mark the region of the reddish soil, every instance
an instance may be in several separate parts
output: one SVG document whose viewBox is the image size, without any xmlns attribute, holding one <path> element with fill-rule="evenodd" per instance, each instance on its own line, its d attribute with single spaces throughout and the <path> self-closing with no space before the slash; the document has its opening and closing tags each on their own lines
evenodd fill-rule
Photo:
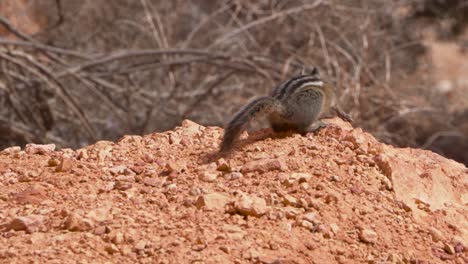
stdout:
<svg viewBox="0 0 468 264">
<path fill-rule="evenodd" d="M 276 137 L 267 129 L 244 136 L 230 157 L 220 158 L 216 152 L 223 130 L 217 127 L 202 127 L 188 120 L 173 131 L 142 136 L 126 136 L 117 142 L 101 141 L 80 150 L 63 149 L 55 152 L 53 145 L 29 145 L 24 150 L 14 147 L 0 152 L 0 263 L 301 263 L 468 263 L 467 249 L 468 229 L 468 171 L 465 166 L 428 151 L 412 149 L 399 149 L 377 142 L 372 136 L 337 119 L 331 119 L 333 125 L 315 134 Z"/>
</svg>

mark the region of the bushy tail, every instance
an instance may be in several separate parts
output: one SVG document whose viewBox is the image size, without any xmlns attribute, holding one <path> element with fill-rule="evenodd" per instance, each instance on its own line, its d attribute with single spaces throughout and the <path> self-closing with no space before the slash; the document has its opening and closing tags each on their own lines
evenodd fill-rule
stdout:
<svg viewBox="0 0 468 264">
<path fill-rule="evenodd" d="M 274 112 L 282 113 L 283 108 L 280 102 L 276 99 L 272 97 L 261 97 L 256 99 L 255 99 L 242 108 L 225 127 L 224 136 L 221 144 L 220 151 L 223 152 L 227 152 L 231 150 L 234 142 L 245 128 L 249 122 L 253 119 L 268 115 Z"/>
</svg>

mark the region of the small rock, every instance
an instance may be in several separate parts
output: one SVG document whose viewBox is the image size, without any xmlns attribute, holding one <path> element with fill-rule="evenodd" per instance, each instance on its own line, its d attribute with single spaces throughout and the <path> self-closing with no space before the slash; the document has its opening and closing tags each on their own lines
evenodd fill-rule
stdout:
<svg viewBox="0 0 468 264">
<path fill-rule="evenodd" d="M 231 172 L 232 168 L 231 167 L 228 163 L 227 161 L 222 158 L 218 160 L 217 161 L 217 169 L 218 171 L 227 172 Z"/>
<path fill-rule="evenodd" d="M 288 179 L 287 179 L 280 180 L 281 183 L 287 187 L 291 187 L 295 184 L 295 180 Z"/>
<path fill-rule="evenodd" d="M 197 196 L 201 194 L 202 194 L 202 189 L 198 187 L 196 187 L 192 188 L 189 192 L 189 194 L 192 196 Z"/>
<path fill-rule="evenodd" d="M 184 129 L 185 134 L 189 135 L 193 135 L 197 134 L 201 131 L 205 129 L 206 128 L 190 120 L 186 119 L 182 121 L 181 125 Z"/>
<path fill-rule="evenodd" d="M 122 255 L 125 256 L 129 256 L 132 252 L 132 250 L 130 246 L 128 245 L 123 245 L 121 246 L 121 250 L 120 250 Z"/>
<path fill-rule="evenodd" d="M 105 234 L 106 230 L 106 227 L 104 226 L 99 226 L 95 228 L 93 232 L 96 235 L 101 235 Z"/>
<path fill-rule="evenodd" d="M 105 251 L 109 253 L 109 254 L 113 254 L 119 252 L 119 249 L 113 244 L 109 244 L 105 246 Z"/>
<path fill-rule="evenodd" d="M 73 169 L 73 164 L 71 160 L 72 159 L 62 157 L 55 171 L 58 172 L 66 172 L 71 171 L 72 167 Z"/>
<path fill-rule="evenodd" d="M 181 172 L 185 170 L 186 166 L 181 162 L 170 161 L 166 163 L 165 167 L 168 173 L 176 172 Z"/>
<path fill-rule="evenodd" d="M 286 171 L 288 168 L 284 160 L 280 159 L 263 159 L 265 160 L 261 160 L 250 162 L 244 165 L 241 170 L 242 173 L 255 172 L 259 172 L 263 173 L 265 172 L 278 170 L 282 171 Z"/>
<path fill-rule="evenodd" d="M 390 191 L 394 188 L 393 187 L 392 183 L 389 178 L 388 180 L 388 177 L 384 176 L 381 181 L 384 186 L 385 186 L 386 190 Z"/>
<path fill-rule="evenodd" d="M 145 171 L 145 167 L 143 166 L 138 166 L 134 165 L 136 166 L 130 166 L 132 167 L 128 168 L 136 174 L 141 174 Z"/>
<path fill-rule="evenodd" d="M 218 174 L 219 173 L 215 172 L 206 171 L 204 172 L 200 175 L 200 179 L 203 181 L 208 182 L 214 182 L 218 176 Z"/>
<path fill-rule="evenodd" d="M 441 241 L 443 238 L 443 234 L 437 229 L 433 227 L 430 227 L 429 231 L 432 239 L 435 242 Z"/>
<path fill-rule="evenodd" d="M 351 190 L 351 193 L 355 194 L 359 194 L 358 195 L 362 193 L 364 191 L 360 184 L 357 183 L 353 185 L 350 190 Z"/>
<path fill-rule="evenodd" d="M 115 181 L 114 189 L 124 191 L 132 188 L 132 184 L 128 182 L 118 181 L 116 183 Z"/>
<path fill-rule="evenodd" d="M 44 144 L 46 145 L 37 144 L 29 143 L 31 144 L 27 144 L 25 148 L 25 152 L 28 154 L 44 154 L 49 153 L 55 150 L 56 147 L 55 144 Z"/>
<path fill-rule="evenodd" d="M 442 240 L 443 238 L 442 232 L 441 232 L 437 229 L 435 227 L 431 227 L 429 228 L 429 232 L 431 235 L 432 241 L 437 242 Z"/>
<path fill-rule="evenodd" d="M 313 212 L 309 212 L 309 213 L 304 214 L 303 219 L 311 223 L 318 224 L 319 222 L 317 218 L 317 214 Z"/>
<path fill-rule="evenodd" d="M 367 153 L 370 145 L 376 142 L 377 141 L 373 138 L 367 135 L 359 128 L 351 130 L 342 139 L 342 141 L 346 142 L 350 142 L 352 145 L 353 149 L 361 149 L 361 154 L 363 154 Z"/>
<path fill-rule="evenodd" d="M 452 255 L 456 254 L 456 252 L 453 246 L 447 243 L 444 243 L 444 251 L 449 254 Z"/>
<path fill-rule="evenodd" d="M 336 235 L 339 231 L 340 230 L 339 226 L 335 223 L 331 223 L 333 224 L 330 224 L 330 228 L 332 232 Z"/>
<path fill-rule="evenodd" d="M 124 174 L 124 173 L 127 168 L 127 166 L 125 165 L 118 165 L 116 166 L 115 166 L 109 169 L 109 172 L 113 175 L 117 175 Z"/>
<path fill-rule="evenodd" d="M 147 244 L 148 243 L 144 240 L 141 240 L 137 242 L 134 247 L 136 251 L 137 250 L 144 250 Z"/>
<path fill-rule="evenodd" d="M 401 208 L 407 212 L 411 212 L 412 210 L 411 206 L 407 203 L 403 201 L 402 200 L 399 204 Z"/>
<path fill-rule="evenodd" d="M 71 159 L 72 158 L 76 157 L 77 153 L 73 149 L 69 148 L 65 148 L 61 149 L 59 153 L 63 154 L 62 155 L 62 157 Z"/>
<path fill-rule="evenodd" d="M 336 182 L 340 182 L 341 180 L 341 178 L 339 176 L 335 175 L 331 177 L 330 180 L 331 181 Z"/>
<path fill-rule="evenodd" d="M 66 229 L 70 231 L 81 231 L 83 232 L 91 230 L 93 227 L 93 225 L 90 220 L 84 218 L 75 213 L 71 213 L 67 218 L 64 223 L 65 230 Z"/>
<path fill-rule="evenodd" d="M 110 236 L 111 240 L 114 244 L 122 244 L 124 240 L 124 237 L 122 233 L 121 232 L 117 232 L 115 233 Z"/>
<path fill-rule="evenodd" d="M 296 198 L 290 195 L 285 195 L 283 198 L 283 203 L 286 205 L 296 206 L 298 203 Z"/>
<path fill-rule="evenodd" d="M 135 182 L 135 180 L 136 180 L 134 175 L 120 175 L 116 177 L 115 178 L 116 181 L 127 182 Z"/>
<path fill-rule="evenodd" d="M 177 191 L 177 185 L 176 183 L 172 183 L 168 185 L 167 185 L 165 189 L 165 191 L 163 191 L 164 193 L 167 192 L 173 192 Z"/>
<path fill-rule="evenodd" d="M 40 215 L 30 215 L 26 216 L 14 218 L 10 223 L 9 222 L 6 226 L 6 230 L 25 231 L 31 233 L 39 231 L 44 221 L 44 217 Z"/>
<path fill-rule="evenodd" d="M 173 132 L 171 132 L 169 136 L 169 143 L 172 144 L 179 144 L 181 142 L 181 138 L 177 133 Z"/>
<path fill-rule="evenodd" d="M 207 210 L 224 210 L 225 205 L 229 202 L 229 197 L 220 193 L 213 193 L 209 194 L 198 197 L 197 201 L 195 202 L 195 206 L 199 209 L 204 208 Z"/>
<path fill-rule="evenodd" d="M 225 246 L 220 246 L 220 248 L 219 249 L 227 254 L 231 254 L 229 253 L 231 252 L 229 247 Z"/>
<path fill-rule="evenodd" d="M 99 187 L 98 192 L 101 193 L 108 192 L 114 189 L 115 185 L 115 182 L 107 182 L 105 183 L 101 186 Z"/>
<path fill-rule="evenodd" d="M 102 222 L 110 220 L 112 220 L 114 215 L 111 212 L 112 207 L 110 206 L 104 206 L 97 208 L 90 211 L 86 214 L 86 218 L 93 221 L 94 222 Z"/>
<path fill-rule="evenodd" d="M 300 226 L 304 227 L 312 231 L 314 228 L 314 224 L 308 221 L 302 220 L 298 223 L 300 223 Z"/>
<path fill-rule="evenodd" d="M 330 229 L 330 228 L 323 224 L 319 224 L 315 226 L 314 231 L 314 232 L 318 232 L 322 234 L 324 238 L 330 239 L 332 236 L 333 235 Z"/>
<path fill-rule="evenodd" d="M 304 212 L 302 208 L 300 208 L 288 207 L 290 206 L 286 207 L 281 211 L 285 213 L 286 218 L 291 219 L 297 219 L 299 215 L 303 213 Z"/>
<path fill-rule="evenodd" d="M 365 243 L 373 244 L 377 242 L 377 233 L 372 230 L 366 229 L 364 229 L 360 231 L 359 236 L 360 240 Z"/>
<path fill-rule="evenodd" d="M 206 245 L 202 244 L 195 244 L 197 245 L 193 245 L 191 248 L 192 250 L 197 251 L 201 251 L 206 248 Z"/>
<path fill-rule="evenodd" d="M 257 197 L 248 196 L 244 194 L 242 194 L 239 198 L 234 204 L 234 208 L 242 215 L 260 217 L 265 214 L 268 210 L 265 199 Z"/>
</svg>

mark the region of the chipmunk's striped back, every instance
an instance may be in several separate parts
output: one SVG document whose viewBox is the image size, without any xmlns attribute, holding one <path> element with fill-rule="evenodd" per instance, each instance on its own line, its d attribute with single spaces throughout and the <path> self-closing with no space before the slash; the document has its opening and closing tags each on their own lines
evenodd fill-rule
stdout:
<svg viewBox="0 0 468 264">
<path fill-rule="evenodd" d="M 302 75 L 290 79 L 282 83 L 275 88 L 272 93 L 272 96 L 280 100 L 286 98 L 293 93 L 298 89 L 301 87 L 312 85 L 310 86 L 322 86 L 323 82 L 318 76 L 314 75 Z"/>
</svg>

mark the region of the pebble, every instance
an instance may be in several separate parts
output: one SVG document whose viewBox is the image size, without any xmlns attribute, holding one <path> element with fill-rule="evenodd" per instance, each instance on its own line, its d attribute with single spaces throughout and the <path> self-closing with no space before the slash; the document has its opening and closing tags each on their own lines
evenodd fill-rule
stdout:
<svg viewBox="0 0 468 264">
<path fill-rule="evenodd" d="M 204 196 L 199 196 L 196 202 L 195 201 L 195 206 L 199 209 L 203 208 L 207 210 L 224 210 L 226 204 L 229 202 L 230 198 L 226 195 L 219 193 L 210 193 L 212 194 L 202 195 Z"/>
<path fill-rule="evenodd" d="M 118 181 L 116 181 L 114 187 L 114 189 L 124 191 L 132 188 L 132 184 L 128 182 Z"/>
<path fill-rule="evenodd" d="M 336 235 L 339 231 L 340 230 L 339 226 L 335 223 L 331 223 L 333 224 L 330 224 L 330 228 L 332 232 Z"/>
<path fill-rule="evenodd" d="M 109 237 L 111 237 L 111 241 L 115 244 L 122 244 L 124 241 L 124 237 L 122 233 L 120 232 L 116 232 Z"/>
<path fill-rule="evenodd" d="M 314 228 L 314 224 L 308 221 L 303 220 L 299 222 L 300 224 L 300 226 L 304 227 L 310 230 L 313 230 Z"/>
<path fill-rule="evenodd" d="M 364 229 L 360 231 L 359 236 L 360 240 L 365 243 L 372 244 L 376 243 L 377 241 L 377 234 L 375 231 L 368 229 Z"/>
<path fill-rule="evenodd" d="M 119 250 L 116 245 L 113 244 L 109 244 L 105 246 L 105 251 L 109 253 L 110 254 L 114 254 L 118 252 L 119 252 Z"/>
<path fill-rule="evenodd" d="M 317 218 L 317 214 L 313 212 L 309 212 L 309 213 L 304 214 L 303 219 L 311 223 L 317 224 L 318 222 Z"/>
<path fill-rule="evenodd" d="M 134 247 L 137 250 L 144 250 L 147 244 L 148 243 L 144 240 L 141 240 L 137 242 Z"/>
<path fill-rule="evenodd" d="M 433 241 L 436 242 L 441 241 L 443 238 L 443 234 L 437 229 L 433 227 L 430 227 L 429 232 Z"/>
<path fill-rule="evenodd" d="M 214 182 L 217 178 L 219 174 L 220 173 L 215 172 L 205 171 L 200 176 L 200 180 L 204 181 L 205 182 Z"/>
<path fill-rule="evenodd" d="M 114 175 L 124 174 L 124 173 L 127 168 L 127 166 L 125 165 L 118 165 L 108 169 L 111 174 Z"/>
<path fill-rule="evenodd" d="M 456 252 L 453 246 L 447 243 L 444 243 L 444 251 L 449 254 L 454 255 Z"/>
<path fill-rule="evenodd" d="M 268 210 L 269 209 L 266 203 L 265 199 L 253 196 L 247 196 L 249 195 L 242 194 L 234 204 L 234 206 L 238 213 L 242 215 L 258 217 L 260 217 L 265 214 Z"/>
<path fill-rule="evenodd" d="M 231 172 L 232 170 L 232 169 L 228 162 L 222 158 L 218 160 L 217 159 L 216 165 L 217 163 L 217 169 L 218 171 L 227 172 Z"/>
<path fill-rule="evenodd" d="M 84 232 L 85 231 L 89 231 L 93 228 L 93 224 L 90 220 L 86 219 L 79 215 L 75 213 L 71 213 L 67 218 L 64 223 L 64 228 L 70 231 L 80 231 Z"/>
<path fill-rule="evenodd" d="M 286 205 L 296 206 L 298 203 L 297 199 L 294 197 L 290 195 L 285 195 L 283 198 L 283 203 Z"/>
</svg>

